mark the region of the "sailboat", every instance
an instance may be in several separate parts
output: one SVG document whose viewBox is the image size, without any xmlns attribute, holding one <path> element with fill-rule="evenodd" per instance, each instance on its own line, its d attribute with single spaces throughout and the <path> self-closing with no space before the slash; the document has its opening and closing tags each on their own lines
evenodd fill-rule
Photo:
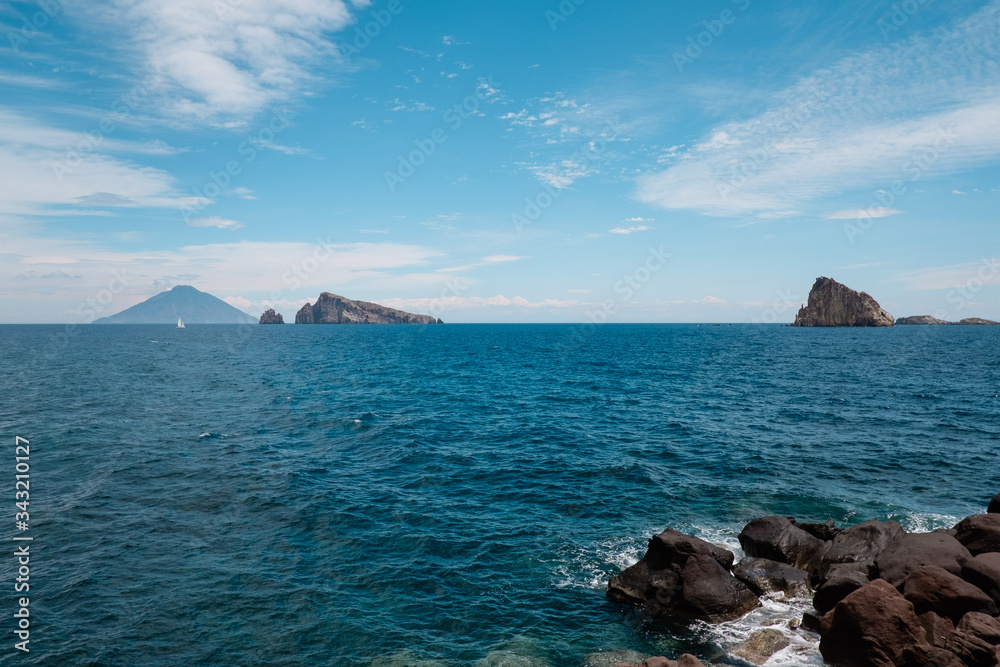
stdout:
<svg viewBox="0 0 1000 667">
<path fill-rule="evenodd" d="M 175 328 L 181 329 L 185 328 L 185 326 L 181 317 L 179 317 L 178 320 L 177 327 Z"/>
</svg>

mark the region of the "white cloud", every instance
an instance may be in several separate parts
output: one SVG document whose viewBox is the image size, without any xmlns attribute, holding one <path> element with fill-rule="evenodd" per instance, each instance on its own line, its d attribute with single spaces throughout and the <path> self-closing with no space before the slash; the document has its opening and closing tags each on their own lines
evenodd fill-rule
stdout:
<svg viewBox="0 0 1000 667">
<path fill-rule="evenodd" d="M 996 256 L 973 262 L 901 272 L 895 276 L 894 281 L 905 283 L 908 289 L 915 290 L 940 290 L 962 288 L 978 291 L 982 287 L 988 285 L 1000 285 L 1000 260 Z"/>
<path fill-rule="evenodd" d="M 873 207 L 865 209 L 852 209 L 837 211 L 823 216 L 824 219 L 837 220 L 871 218 L 882 218 L 901 214 L 905 212 L 898 209 L 887 207 Z"/>
<path fill-rule="evenodd" d="M 623 222 L 627 223 L 631 223 L 652 222 L 655 220 L 651 218 L 636 217 L 632 217 L 624 220 Z"/>
<path fill-rule="evenodd" d="M 254 302 L 244 297 L 236 296 L 228 296 L 221 299 L 225 302 L 237 308 L 245 311 L 249 311 L 254 308 Z"/>
<path fill-rule="evenodd" d="M 499 254 L 483 257 L 481 261 L 487 264 L 506 263 L 520 260 L 526 258 L 523 256 L 518 256 Z"/>
<path fill-rule="evenodd" d="M 1000 3 L 996 0 L 956 26 L 851 56 L 807 76 L 777 96 L 769 110 L 757 116 L 716 126 L 664 171 L 639 178 L 638 199 L 668 209 L 686 209 L 717 216 L 779 216 L 797 214 L 820 198 L 852 190 L 887 188 L 895 181 L 909 182 L 999 161 L 1000 153 L 1000 71 L 994 65 L 1000 57 L 1000 42 L 994 38 L 1000 26 Z"/>
<path fill-rule="evenodd" d="M 531 301 L 523 297 L 509 297 L 499 294 L 492 297 L 467 297 L 455 296 L 435 298 L 392 298 L 379 301 L 380 305 L 412 312 L 427 312 L 439 313 L 461 310 L 510 309 L 574 308 L 583 304 L 574 300 L 566 300 L 546 299 L 539 301 Z"/>
<path fill-rule="evenodd" d="M 0 213 L 30 214 L 74 214 L 84 208 L 103 207 L 177 207 L 207 202 L 179 194 L 174 178 L 167 172 L 108 155 L 105 151 L 147 153 L 149 145 L 107 139 L 99 140 L 37 122 L 0 107 L 0 183 L 4 183 L 4 193 L 0 200 Z"/>
<path fill-rule="evenodd" d="M 700 303 L 711 304 L 725 304 L 726 302 L 725 300 L 714 296 L 709 295 L 700 300 Z"/>
<path fill-rule="evenodd" d="M 213 227 L 221 229 L 228 229 L 233 230 L 242 228 L 243 224 L 237 221 L 220 217 L 212 216 L 214 217 L 194 218 L 188 219 L 188 225 L 194 227 Z"/>
<path fill-rule="evenodd" d="M 647 226 L 635 226 L 626 228 L 619 227 L 609 230 L 609 233 L 621 235 L 627 235 L 631 234 L 635 232 L 653 230 L 654 228 Z"/>
<path fill-rule="evenodd" d="M 342 0 L 220 0 L 212 3 L 201 0 L 130 0 L 96 8 L 89 3 L 73 2 L 70 10 L 83 13 L 107 35 L 126 35 L 133 58 L 145 68 L 161 73 L 153 88 L 161 97 L 161 107 L 168 115 L 202 121 L 220 118 L 247 118 L 270 104 L 279 103 L 316 79 L 309 69 L 317 63 L 340 57 L 327 36 L 352 22 L 352 12 Z M 356 7 L 368 5 L 368 1 L 351 3 Z"/>
</svg>

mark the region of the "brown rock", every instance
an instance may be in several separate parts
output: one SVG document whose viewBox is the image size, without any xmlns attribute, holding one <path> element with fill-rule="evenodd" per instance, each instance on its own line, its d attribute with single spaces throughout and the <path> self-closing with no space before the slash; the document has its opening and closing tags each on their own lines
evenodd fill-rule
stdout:
<svg viewBox="0 0 1000 667">
<path fill-rule="evenodd" d="M 972 667 L 995 667 L 997 663 L 996 647 L 977 637 L 957 629 L 946 639 L 945 648 L 959 658 L 963 664 Z"/>
<path fill-rule="evenodd" d="M 261 315 L 258 323 L 262 325 L 267 324 L 284 324 L 283 318 L 281 314 L 277 314 L 274 309 L 269 309 Z"/>
<path fill-rule="evenodd" d="M 607 595 L 611 601 L 638 605 L 649 614 L 661 620 L 680 621 L 702 620 L 716 622 L 738 618 L 759 605 L 759 600 L 744 583 L 735 578 L 729 571 L 734 559 L 733 553 L 692 536 L 669 529 L 649 540 L 648 550 L 641 560 L 609 581 Z"/>
<path fill-rule="evenodd" d="M 893 521 L 883 522 L 872 520 L 845 529 L 820 549 L 811 568 L 817 583 L 821 585 L 831 565 L 846 563 L 859 563 L 866 566 L 872 564 L 877 556 L 883 551 L 898 537 L 905 533 L 900 523 Z"/>
<path fill-rule="evenodd" d="M 974 585 L 992 597 L 995 603 L 1000 603 L 1000 553 L 988 552 L 974 557 L 963 566 L 961 573 L 962 578 Z"/>
<path fill-rule="evenodd" d="M 315 304 L 306 303 L 296 315 L 296 324 L 441 324 L 440 320 L 428 315 L 417 315 L 367 302 L 350 300 L 344 297 L 323 292 Z"/>
<path fill-rule="evenodd" d="M 955 626 L 950 619 L 943 617 L 932 611 L 926 612 L 918 616 L 921 624 L 925 631 L 927 640 L 931 645 L 939 647 L 944 647 L 947 639 L 955 630 Z"/>
<path fill-rule="evenodd" d="M 988 507 L 987 512 L 988 513 L 1000 514 L 1000 494 L 997 494 L 990 502 Z"/>
<path fill-rule="evenodd" d="M 899 537 L 876 558 L 875 565 L 878 577 L 900 588 L 911 572 L 925 565 L 937 566 L 957 576 L 961 573 L 961 568 L 971 557 L 969 551 L 953 537 L 945 533 L 906 533 Z"/>
<path fill-rule="evenodd" d="M 956 525 L 956 539 L 960 542 L 974 555 L 990 552 L 1000 552 L 1000 513 L 988 513 L 968 517 Z"/>
<path fill-rule="evenodd" d="M 935 566 L 923 566 L 913 571 L 906 579 L 902 590 L 904 597 L 913 603 L 916 614 L 921 614 L 932 611 L 957 623 L 966 613 L 988 609 L 991 601 L 989 597 L 978 588 L 955 575 Z"/>
<path fill-rule="evenodd" d="M 798 527 L 792 517 L 769 516 L 753 520 L 744 527 L 738 538 L 742 547 L 747 555 L 756 558 L 764 558 L 802 568 L 808 566 L 823 545 L 823 541 Z"/>
<path fill-rule="evenodd" d="M 910 603 L 890 584 L 882 580 L 876 580 L 849 595 L 824 617 L 821 630 L 820 651 L 827 662 L 844 667 L 892 667 L 929 664 L 932 657 L 932 648 L 926 639 L 926 634 Z"/>
<path fill-rule="evenodd" d="M 820 614 L 824 614 L 834 608 L 836 604 L 851 593 L 869 583 L 868 566 L 862 563 L 841 563 L 831 565 L 821 586 L 817 589 L 813 599 L 813 605 Z"/>
<path fill-rule="evenodd" d="M 830 278 L 820 277 L 815 282 L 810 292 L 807 305 L 802 307 L 797 315 L 793 326 L 806 327 L 891 327 L 894 323 L 893 317 L 881 308 L 871 296 L 864 292 L 857 292 Z"/>
<path fill-rule="evenodd" d="M 732 570 L 734 576 L 748 585 L 753 592 L 758 595 L 774 592 L 783 592 L 789 597 L 805 596 L 809 594 L 808 576 L 805 571 L 786 564 L 764 558 L 744 557 Z"/>
<path fill-rule="evenodd" d="M 734 650 L 734 654 L 753 664 L 762 665 L 775 653 L 790 645 L 790 640 L 784 634 L 777 630 L 768 628 L 754 634 L 746 641 L 742 643 Z"/>
<path fill-rule="evenodd" d="M 983 613 L 977 612 L 970 612 L 965 615 L 958 624 L 957 629 L 983 640 L 992 645 L 1000 645 L 1000 619 L 995 618 Z"/>
</svg>

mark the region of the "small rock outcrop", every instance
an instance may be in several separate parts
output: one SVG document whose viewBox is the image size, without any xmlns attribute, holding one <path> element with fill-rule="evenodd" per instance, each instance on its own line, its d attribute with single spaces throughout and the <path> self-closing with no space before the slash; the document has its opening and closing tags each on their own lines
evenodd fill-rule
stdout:
<svg viewBox="0 0 1000 667">
<path fill-rule="evenodd" d="M 1000 494 L 997 494 L 990 502 L 986 513 L 995 514 L 1000 514 Z"/>
<path fill-rule="evenodd" d="M 955 539 L 963 545 L 973 556 L 989 552 L 1000 552 L 1000 514 L 992 513 L 969 516 L 956 525 Z"/>
<path fill-rule="evenodd" d="M 641 560 L 609 581 L 607 595 L 611 601 L 636 605 L 656 619 L 667 622 L 688 622 L 696 620 L 719 622 L 736 619 L 759 606 L 760 602 L 756 595 L 730 572 L 735 558 L 732 552 L 676 530 L 668 529 L 650 539 L 647 552 Z"/>
<path fill-rule="evenodd" d="M 815 282 L 810 292 L 807 305 L 802 307 L 796 317 L 793 326 L 802 327 L 890 327 L 894 325 L 894 318 L 881 308 L 871 296 L 864 292 L 857 292 L 834 280 L 826 277 L 820 277 Z"/>
<path fill-rule="evenodd" d="M 980 318 L 966 318 L 956 322 L 945 321 L 929 315 L 903 317 L 896 320 L 894 324 L 901 325 L 1000 325 L 1000 322 L 996 322 L 991 320 Z"/>
<path fill-rule="evenodd" d="M 792 517 L 769 516 L 753 520 L 746 525 L 738 537 L 741 546 L 747 555 L 756 558 L 764 558 L 783 563 L 802 569 L 806 568 L 814 558 L 824 542 L 798 526 Z"/>
<path fill-rule="evenodd" d="M 307 303 L 297 312 L 295 324 L 444 324 L 441 320 L 432 316 L 413 314 L 368 302 L 350 300 L 344 297 L 324 292 L 314 304 Z"/>
<path fill-rule="evenodd" d="M 285 324 L 281 314 L 277 314 L 274 309 L 269 309 L 260 316 L 259 324 L 263 325 L 268 324 Z"/>
<path fill-rule="evenodd" d="M 921 315 L 917 316 L 902 317 L 895 320 L 895 325 L 946 325 L 951 323 L 929 315 Z"/>
</svg>

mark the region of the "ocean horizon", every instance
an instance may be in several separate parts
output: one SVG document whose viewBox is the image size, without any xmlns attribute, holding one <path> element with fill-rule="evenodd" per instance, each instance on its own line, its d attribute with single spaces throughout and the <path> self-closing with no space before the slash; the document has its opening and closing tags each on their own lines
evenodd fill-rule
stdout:
<svg viewBox="0 0 1000 667">
<path fill-rule="evenodd" d="M 848 525 L 871 519 L 894 519 L 913 532 L 944 528 L 977 511 L 1000 489 L 1000 345 L 1000 330 L 993 327 L 902 327 L 887 329 L 802 329 L 776 325 L 475 325 L 415 326 L 79 326 L 63 339 L 60 325 L 0 325 L 0 431 L 31 441 L 31 653 L 19 658 L 23 664 L 164 665 L 583 665 L 592 654 L 619 651 L 675 656 L 684 651 L 731 665 L 730 650 L 760 626 L 799 618 L 810 601 L 772 599 L 740 621 L 670 630 L 604 598 L 607 580 L 642 557 L 648 538 L 669 526 L 738 551 L 737 533 L 753 517 L 775 514 Z M 797 636 L 769 665 L 822 665 L 815 643 Z M 14 575 L 9 557 L 0 563 L 6 580 Z"/>
</svg>

